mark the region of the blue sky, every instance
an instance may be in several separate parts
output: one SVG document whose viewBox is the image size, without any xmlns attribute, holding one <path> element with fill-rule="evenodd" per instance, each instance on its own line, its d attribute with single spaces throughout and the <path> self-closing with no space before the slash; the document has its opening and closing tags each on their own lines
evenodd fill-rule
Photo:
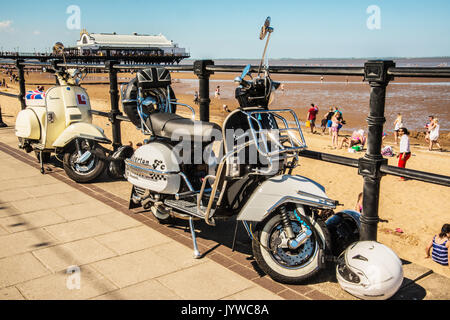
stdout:
<svg viewBox="0 0 450 320">
<path fill-rule="evenodd" d="M 138 0 L 42 1 L 38 4 L 34 1 L 23 0 L 19 1 L 2 1 L 0 13 L 0 50 L 12 50 L 18 47 L 20 51 L 43 51 L 59 40 L 67 46 L 74 46 L 81 30 L 68 30 L 66 23 L 70 15 L 66 13 L 67 6 L 76 5 L 81 9 L 81 28 L 85 28 L 90 32 L 114 32 L 128 34 L 135 32 L 146 34 L 162 34 L 190 51 L 192 58 L 200 59 L 239 58 L 258 58 L 261 54 L 264 43 L 258 39 L 259 30 L 266 17 L 270 15 L 274 29 L 268 54 L 270 58 L 319 58 L 332 57 L 336 58 L 361 57 L 415 57 L 450 56 L 450 0 L 409 1 L 399 0 L 324 0 L 320 1 L 246 0 L 229 0 L 217 1 L 194 0 L 150 1 Z M 380 29 L 370 31 L 366 23 L 370 16 L 365 9 L 374 4 L 380 8 Z"/>
</svg>

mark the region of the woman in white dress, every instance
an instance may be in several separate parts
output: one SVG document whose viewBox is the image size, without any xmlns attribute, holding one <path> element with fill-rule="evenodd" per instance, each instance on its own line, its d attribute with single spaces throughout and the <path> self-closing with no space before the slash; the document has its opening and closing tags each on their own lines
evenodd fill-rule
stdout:
<svg viewBox="0 0 450 320">
<path fill-rule="evenodd" d="M 433 146 L 435 143 L 441 152 L 443 150 L 438 142 L 439 136 L 439 131 L 440 127 L 438 118 L 434 118 L 430 124 L 429 147 L 429 151 L 432 151 Z"/>
</svg>

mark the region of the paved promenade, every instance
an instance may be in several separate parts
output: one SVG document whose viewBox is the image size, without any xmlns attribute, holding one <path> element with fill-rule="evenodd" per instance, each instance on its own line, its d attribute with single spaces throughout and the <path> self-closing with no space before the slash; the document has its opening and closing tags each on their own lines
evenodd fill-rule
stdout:
<svg viewBox="0 0 450 320">
<path fill-rule="evenodd" d="M 208 226 L 202 221 L 195 222 L 200 251 L 205 255 L 200 259 L 193 259 L 192 243 L 187 223 L 183 221 L 176 225 L 161 225 L 149 214 L 139 209 L 127 210 L 131 186 L 125 181 L 113 181 L 104 176 L 100 181 L 90 184 L 78 184 L 70 180 L 61 168 L 53 165 L 46 165 L 46 174 L 42 175 L 33 153 L 28 154 L 17 148 L 17 140 L 11 126 L 0 130 L 0 299 L 135 299 L 194 300 L 201 299 L 272 300 L 286 299 L 305 300 L 356 299 L 339 288 L 332 269 L 304 285 L 285 285 L 273 281 L 259 270 L 250 254 L 251 250 L 244 231 L 240 229 L 236 251 L 231 250 L 232 233 L 234 222 L 223 223 L 216 228 Z M 405 275 L 403 287 L 394 298 L 399 299 L 450 299 L 450 280 L 434 273 L 426 275 L 429 270 L 405 261 L 404 267 Z M 421 280 L 412 281 L 425 274 Z"/>
</svg>

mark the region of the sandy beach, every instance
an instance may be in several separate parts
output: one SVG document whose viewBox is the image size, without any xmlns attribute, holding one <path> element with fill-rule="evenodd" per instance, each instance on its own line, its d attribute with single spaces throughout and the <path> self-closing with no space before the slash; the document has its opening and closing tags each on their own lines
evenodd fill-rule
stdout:
<svg viewBox="0 0 450 320">
<path fill-rule="evenodd" d="M 450 223 L 450 193 L 447 187 L 410 180 L 401 182 L 398 177 L 384 176 L 381 183 L 379 216 L 381 220 L 378 226 L 378 240 L 392 248 L 401 258 L 429 268 L 438 273 L 450 277 L 450 268 L 441 266 L 425 258 L 425 248 L 434 235 L 439 232 L 444 223 Z M 418 80 L 414 79 L 402 79 L 390 85 L 387 100 L 385 128 L 388 134 L 385 144 L 392 145 L 397 153 L 398 147 L 394 145 L 392 131 L 394 118 L 397 112 L 402 112 L 407 126 L 416 131 L 411 137 L 412 158 L 407 163 L 407 168 L 450 176 L 450 170 L 450 121 L 450 107 L 449 86 L 432 84 L 444 82 L 439 79 Z M 368 113 L 369 95 L 369 86 L 356 77 L 350 77 L 347 84 L 347 79 L 327 77 L 322 84 L 317 77 L 285 76 L 275 75 L 274 79 L 285 83 L 284 92 L 278 92 L 274 107 L 289 107 L 294 105 L 300 120 L 305 121 L 308 106 L 312 101 L 320 106 L 318 118 L 321 119 L 330 106 L 340 105 L 347 123 L 340 136 L 348 134 L 355 128 L 367 129 L 366 117 Z M 294 173 L 309 177 L 324 186 L 329 197 L 343 204 L 339 209 L 354 209 L 358 194 L 362 191 L 363 181 L 355 169 L 309 159 L 301 158 L 300 165 Z M 210 87 L 211 101 L 211 121 L 221 124 L 226 114 L 221 108 L 224 103 L 232 110 L 237 107 L 237 102 L 234 98 L 234 85 L 232 81 L 236 74 L 216 74 L 211 77 Z M 88 76 L 83 84 L 90 96 L 92 108 L 96 110 L 105 111 L 109 110 L 109 88 L 106 74 Z M 429 151 L 420 132 L 421 125 L 426 123 L 428 114 L 436 114 L 441 120 L 441 137 L 440 142 L 445 152 Z M 172 73 L 174 91 L 180 102 L 193 105 L 193 93 L 199 86 L 193 73 Z M 355 158 L 361 158 L 365 152 L 348 153 L 346 149 L 336 150 L 331 148 L 331 137 L 326 134 L 311 134 L 308 129 L 302 128 L 310 150 L 335 154 Z M 21 108 L 17 99 L 0 95 L 0 104 L 4 122 L 10 126 L 14 125 L 16 115 Z M 55 83 L 52 75 L 31 73 L 27 77 L 27 90 L 35 89 L 37 83 L 43 83 L 47 89 Z M 124 144 L 131 140 L 134 144 L 146 138 L 130 123 L 122 123 L 122 140 Z M 107 119 L 95 116 L 94 123 L 104 128 L 106 133 L 111 137 L 111 127 Z M 217 85 L 221 85 L 221 99 L 214 99 L 214 90 Z M 129 74 L 119 74 L 119 81 L 124 82 L 133 76 Z M 397 166 L 397 158 L 393 157 L 388 160 L 390 165 Z M 17 84 L 5 92 L 17 93 Z M 420 85 L 422 91 L 418 93 L 415 83 L 425 83 Z M 89 85 L 89 82 L 105 82 L 105 84 Z M 422 97 L 419 102 L 412 92 Z M 402 229 L 402 233 L 394 231 L 398 228 Z"/>
</svg>

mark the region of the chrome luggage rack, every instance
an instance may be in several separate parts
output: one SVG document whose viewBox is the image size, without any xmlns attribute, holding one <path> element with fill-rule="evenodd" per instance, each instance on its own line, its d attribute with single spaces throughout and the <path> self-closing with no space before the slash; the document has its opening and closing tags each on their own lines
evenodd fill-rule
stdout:
<svg viewBox="0 0 450 320">
<path fill-rule="evenodd" d="M 280 154 L 286 153 L 295 156 L 297 152 L 307 148 L 307 146 L 302 132 L 298 118 L 294 111 L 290 109 L 279 109 L 277 110 L 259 110 L 241 111 L 246 115 L 249 124 L 251 137 L 255 143 L 255 147 L 260 154 L 266 157 L 271 158 Z M 270 115 L 267 118 L 269 122 L 274 122 L 276 123 L 271 123 L 272 129 L 264 129 L 262 122 L 263 120 L 261 116 L 263 114 Z M 292 117 L 291 126 L 285 117 L 280 114 L 289 113 Z M 272 142 L 271 147 L 269 147 L 268 141 Z M 256 122 L 257 127 L 255 130 L 255 123 Z M 280 123 L 284 126 L 280 128 Z M 281 121 L 276 121 L 277 119 Z"/>
</svg>

